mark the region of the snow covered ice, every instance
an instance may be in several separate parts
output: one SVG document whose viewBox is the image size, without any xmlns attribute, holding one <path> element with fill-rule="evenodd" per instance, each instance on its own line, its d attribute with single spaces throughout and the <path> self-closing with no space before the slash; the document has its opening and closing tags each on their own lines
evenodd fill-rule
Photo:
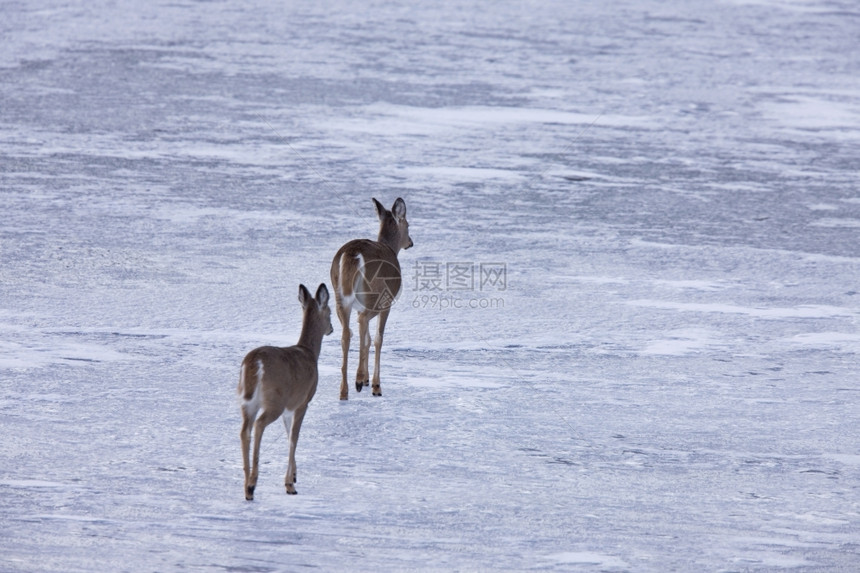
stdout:
<svg viewBox="0 0 860 573">
<path fill-rule="evenodd" d="M 850 0 L 787 0 L 494 3 L 320 2 L 310 6 L 249 2 L 4 2 L 0 23 L 0 571 L 348 570 L 849 571 L 860 569 L 860 152 L 860 9 Z M 243 354 L 259 345 L 296 343 L 301 325 L 296 286 L 327 281 L 331 258 L 342 243 L 378 232 L 372 196 L 389 206 L 398 195 L 406 200 L 414 248 L 400 254 L 405 286 L 388 320 L 382 359 L 383 398 L 363 392 L 339 402 L 340 346 L 337 335 L 323 342 L 320 383 L 299 440 L 297 497 L 282 490 L 288 447 L 280 424 L 265 433 L 255 502 L 243 500 L 236 383 Z"/>
</svg>

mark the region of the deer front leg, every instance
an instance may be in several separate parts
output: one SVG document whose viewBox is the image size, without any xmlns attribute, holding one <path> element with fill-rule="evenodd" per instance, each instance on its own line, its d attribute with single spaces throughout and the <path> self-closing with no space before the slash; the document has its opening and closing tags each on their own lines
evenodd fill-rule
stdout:
<svg viewBox="0 0 860 573">
<path fill-rule="evenodd" d="M 359 363 L 356 374 L 356 379 L 355 383 L 357 392 L 361 391 L 363 386 L 369 385 L 369 370 L 368 366 L 369 362 L 370 340 L 369 327 L 370 315 L 365 311 L 358 312 L 359 338 L 360 342 L 359 359 Z"/>
<path fill-rule="evenodd" d="M 380 369 L 381 347 L 382 347 L 385 325 L 387 321 L 389 310 L 385 310 L 378 315 L 377 334 L 374 341 L 375 348 L 374 363 L 374 370 L 372 384 L 372 392 L 373 396 L 381 396 Z"/>
</svg>

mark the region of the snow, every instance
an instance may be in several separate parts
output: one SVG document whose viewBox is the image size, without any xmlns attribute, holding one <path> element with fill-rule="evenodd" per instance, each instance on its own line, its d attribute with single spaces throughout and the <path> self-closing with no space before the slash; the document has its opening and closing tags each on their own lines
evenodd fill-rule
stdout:
<svg viewBox="0 0 860 573">
<path fill-rule="evenodd" d="M 835 317 L 852 317 L 857 312 L 853 309 L 823 305 L 803 305 L 787 308 L 754 308 L 722 303 L 701 303 L 669 302 L 650 300 L 635 300 L 629 301 L 629 305 L 691 312 L 739 314 L 763 318 L 773 318 L 777 319 L 790 318 L 810 318 L 808 319 Z"/>
<path fill-rule="evenodd" d="M 624 569 L 628 565 L 621 560 L 614 557 L 588 552 L 564 552 L 545 556 L 544 558 L 560 564 L 574 564 L 598 566 L 602 569 Z"/>
<path fill-rule="evenodd" d="M 860 353 L 860 183 L 857 152 L 860 94 L 856 33 L 860 12 L 848 1 L 639 2 L 356 4 L 332 0 L 296 7 L 273 2 L 43 2 L 4 4 L 0 58 L 0 558 L 2 571 L 354 570 L 747 571 L 851 571 L 860 568 L 860 419 L 857 370 Z M 376 236 L 374 196 L 389 206 L 399 195 L 406 200 L 414 248 L 400 253 L 404 287 L 388 321 L 382 355 L 382 399 L 353 391 L 340 402 L 340 330 L 323 340 L 318 391 L 307 412 L 297 450 L 298 496 L 283 493 L 288 446 L 280 423 L 264 434 L 256 501 L 244 501 L 236 392 L 241 359 L 252 347 L 295 344 L 301 327 L 296 285 L 327 282 L 332 255 L 349 239 Z M 350 383 L 359 352 L 353 336 Z"/>
</svg>

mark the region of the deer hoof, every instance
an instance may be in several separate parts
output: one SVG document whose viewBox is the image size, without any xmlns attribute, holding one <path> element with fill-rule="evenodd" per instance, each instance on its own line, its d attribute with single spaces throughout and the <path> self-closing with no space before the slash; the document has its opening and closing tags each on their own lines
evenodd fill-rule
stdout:
<svg viewBox="0 0 860 573">
<path fill-rule="evenodd" d="M 295 495 L 298 493 L 293 485 L 289 485 L 287 486 L 286 487 L 286 493 L 289 495 Z"/>
<path fill-rule="evenodd" d="M 355 385 L 356 389 L 357 392 L 361 392 L 362 389 L 364 385 L 365 384 L 359 381 L 356 381 Z"/>
<path fill-rule="evenodd" d="M 373 390 L 373 396 L 381 397 L 382 395 L 381 390 L 379 387 L 375 387 Z"/>
<path fill-rule="evenodd" d="M 245 499 L 251 502 L 254 498 L 254 493 L 255 487 L 253 486 L 248 486 L 250 487 L 246 487 L 245 495 Z"/>
</svg>

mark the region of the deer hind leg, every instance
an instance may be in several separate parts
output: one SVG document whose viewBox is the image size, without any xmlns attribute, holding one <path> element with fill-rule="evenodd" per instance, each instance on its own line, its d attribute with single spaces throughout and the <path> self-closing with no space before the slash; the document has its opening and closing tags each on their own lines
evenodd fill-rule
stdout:
<svg viewBox="0 0 860 573">
<path fill-rule="evenodd" d="M 282 419 L 285 429 L 286 436 L 289 446 L 289 451 L 287 467 L 284 483 L 288 493 L 295 493 L 295 490 L 291 491 L 292 485 L 296 481 L 294 464 L 292 440 L 293 422 L 295 418 L 295 413 L 293 412 L 285 411 L 282 417 Z"/>
<path fill-rule="evenodd" d="M 370 316 L 367 311 L 362 311 L 358 313 L 359 337 L 360 341 L 359 362 L 358 368 L 356 374 L 356 391 L 360 392 L 363 386 L 369 386 L 369 363 L 370 341 L 369 326 Z"/>
<path fill-rule="evenodd" d="M 266 427 L 280 415 L 274 416 L 264 410 L 260 417 L 254 422 L 253 437 L 254 446 L 253 447 L 253 462 L 250 473 L 245 485 L 245 494 L 246 500 L 253 500 L 254 492 L 256 487 L 259 471 L 259 460 L 260 446 L 263 433 Z"/>
<path fill-rule="evenodd" d="M 242 418 L 242 424 L 240 434 L 243 463 L 245 496 L 247 500 L 253 500 L 253 486 L 251 480 L 250 450 L 252 431 L 260 406 L 259 400 L 260 396 L 259 391 L 259 369 L 252 375 L 247 369 L 247 365 L 243 363 L 240 376 L 239 393 L 244 396 L 240 407 Z M 246 390 L 250 385 L 255 389 L 250 396 L 246 398 Z"/>
<path fill-rule="evenodd" d="M 246 500 L 252 500 L 254 487 L 250 487 L 250 463 L 249 456 L 250 452 L 251 430 L 256 412 L 250 413 L 243 407 L 242 412 L 243 421 L 240 434 L 242 449 L 244 477 L 244 487 Z"/>
<path fill-rule="evenodd" d="M 303 406 L 295 411 L 291 416 L 290 427 L 288 430 L 289 446 L 289 456 L 288 467 L 285 479 L 285 488 L 287 494 L 295 495 L 297 492 L 294 485 L 297 481 L 297 474 L 295 458 L 295 452 L 302 422 L 307 408 L 307 406 Z M 286 417 L 283 423 L 287 424 Z"/>
<path fill-rule="evenodd" d="M 380 362 L 384 331 L 388 316 L 390 310 L 386 309 L 379 314 L 377 321 L 377 334 L 374 341 L 375 350 L 374 357 L 374 369 L 372 385 L 372 392 L 373 396 L 381 396 L 380 371 Z"/>
</svg>

